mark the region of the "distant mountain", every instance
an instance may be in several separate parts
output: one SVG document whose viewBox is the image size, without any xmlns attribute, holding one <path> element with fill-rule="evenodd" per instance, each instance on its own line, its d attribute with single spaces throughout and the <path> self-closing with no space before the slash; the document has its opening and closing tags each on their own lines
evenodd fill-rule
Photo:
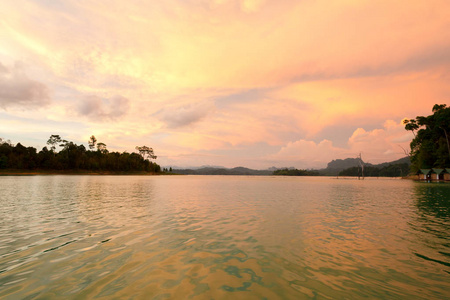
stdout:
<svg viewBox="0 0 450 300">
<path fill-rule="evenodd" d="M 318 170 L 320 175 L 335 176 L 339 174 L 343 170 L 359 166 L 359 159 L 355 158 L 348 158 L 346 159 L 339 159 L 333 160 L 327 164 L 327 168 Z M 364 166 L 369 167 L 373 167 L 379 169 L 386 167 L 390 165 L 406 163 L 410 166 L 410 161 L 409 157 L 405 157 L 396 161 L 381 163 L 376 165 L 368 163 L 364 163 Z"/>
<path fill-rule="evenodd" d="M 228 168 L 211 166 L 202 166 L 204 167 L 180 168 L 173 168 L 172 172 L 176 174 L 191 175 L 255 175 L 264 176 L 273 175 L 274 171 L 283 169 L 294 170 L 296 169 L 294 167 L 286 168 L 278 168 L 274 167 L 264 170 L 256 170 L 243 167 Z M 318 170 L 319 175 L 328 176 L 336 176 L 342 171 L 359 165 L 357 158 L 348 158 L 346 159 L 336 159 L 328 163 L 327 168 Z M 376 165 L 365 163 L 365 166 L 369 167 L 382 168 L 387 167 L 390 165 L 405 163 L 410 164 L 409 158 L 407 157 L 392 162 L 388 162 Z"/>
<path fill-rule="evenodd" d="M 333 160 L 327 164 L 327 169 L 335 169 L 346 168 L 356 166 L 359 164 L 359 159 L 355 158 L 347 158 L 345 159 L 339 159 Z"/>
<path fill-rule="evenodd" d="M 331 176 L 338 175 L 342 170 L 357 166 L 359 165 L 359 159 L 355 158 L 347 158 L 345 159 L 339 159 L 333 160 L 326 165 L 328 166 L 324 169 L 319 170 L 319 174 L 322 175 L 326 175 Z"/>
</svg>

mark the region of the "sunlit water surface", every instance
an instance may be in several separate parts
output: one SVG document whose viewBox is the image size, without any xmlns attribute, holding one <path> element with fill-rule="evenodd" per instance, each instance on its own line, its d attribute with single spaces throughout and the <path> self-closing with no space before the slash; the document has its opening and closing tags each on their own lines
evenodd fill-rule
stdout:
<svg viewBox="0 0 450 300">
<path fill-rule="evenodd" d="M 339 180 L 334 178 L 199 176 L 30 176 L 14 177 L 2 176 L 0 183 L 0 299 L 311 299 L 450 299 L 450 184 L 431 184 L 400 180 Z"/>
</svg>

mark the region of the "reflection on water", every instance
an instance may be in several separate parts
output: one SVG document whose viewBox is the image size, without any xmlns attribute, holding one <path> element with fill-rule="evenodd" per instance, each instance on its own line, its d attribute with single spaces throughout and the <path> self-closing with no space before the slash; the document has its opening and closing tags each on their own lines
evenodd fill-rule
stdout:
<svg viewBox="0 0 450 300">
<path fill-rule="evenodd" d="M 415 186 L 416 204 L 419 210 L 418 215 L 422 217 L 428 216 L 435 219 L 445 221 L 450 221 L 450 184 L 434 184 L 432 185 L 423 183 Z"/>
<path fill-rule="evenodd" d="M 446 273 L 450 274 L 450 184 L 421 184 L 416 186 L 415 185 L 416 203 L 417 209 L 416 220 L 410 224 L 420 238 L 420 244 L 423 248 L 418 249 L 413 252 L 417 257 L 430 261 L 436 265 L 440 265 Z M 435 251 L 427 251 L 430 248 Z"/>
<path fill-rule="evenodd" d="M 429 184 L 398 180 L 340 180 L 324 178 L 237 177 L 207 176 L 33 176 L 29 177 L 0 177 L 0 299 L 88 299 L 92 298 L 159 299 L 317 299 L 347 299 L 370 298 L 406 299 L 442 299 L 450 297 L 450 184 Z"/>
</svg>

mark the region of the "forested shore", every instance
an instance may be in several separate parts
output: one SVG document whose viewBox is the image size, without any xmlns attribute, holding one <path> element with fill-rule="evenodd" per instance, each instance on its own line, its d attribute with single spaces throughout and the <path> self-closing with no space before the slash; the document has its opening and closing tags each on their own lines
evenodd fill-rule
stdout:
<svg viewBox="0 0 450 300">
<path fill-rule="evenodd" d="M 118 152 L 109 152 L 104 143 L 98 143 L 93 135 L 88 142 L 88 149 L 83 145 L 78 145 L 70 141 L 63 140 L 59 135 L 52 135 L 46 143 L 50 147 L 45 146 L 38 152 L 36 148 L 32 147 L 27 147 L 19 143 L 15 145 L 10 142 L 0 138 L 0 173 L 3 174 L 71 174 L 110 174 L 131 173 L 135 174 L 140 173 L 161 173 L 161 167 L 150 160 L 157 157 L 153 154 L 153 149 L 146 146 L 136 147 L 138 153 Z"/>
</svg>

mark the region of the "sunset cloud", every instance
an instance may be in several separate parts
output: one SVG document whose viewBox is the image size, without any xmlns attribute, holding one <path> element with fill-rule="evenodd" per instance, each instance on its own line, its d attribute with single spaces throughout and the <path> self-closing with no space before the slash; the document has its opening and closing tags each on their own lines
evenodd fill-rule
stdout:
<svg viewBox="0 0 450 300">
<path fill-rule="evenodd" d="M 182 127 L 193 124 L 201 120 L 214 110 L 214 108 L 211 104 L 205 103 L 190 103 L 185 105 L 176 107 L 165 107 L 156 113 L 155 115 L 169 127 L 174 128 Z"/>
<path fill-rule="evenodd" d="M 22 67 L 18 64 L 8 68 L 0 63 L 0 108 L 6 109 L 9 107 L 19 107 L 25 109 L 29 109 L 36 108 L 50 104 L 50 99 L 49 90 L 47 86 L 35 80 L 30 79 L 25 73 Z"/>
<path fill-rule="evenodd" d="M 279 152 L 273 155 L 268 155 L 267 160 L 272 161 L 282 161 L 306 168 L 322 168 L 326 167 L 326 163 L 334 159 L 342 159 L 350 157 L 356 157 L 361 154 L 365 162 L 378 163 L 395 160 L 406 155 L 403 150 L 407 148 L 411 139 L 411 132 L 405 132 L 402 124 L 388 119 L 384 124 L 383 128 L 379 128 L 368 131 L 362 128 L 357 128 L 348 140 L 346 147 L 336 147 L 330 140 L 323 140 L 317 143 L 313 141 L 304 139 L 289 143 L 281 148 Z"/>
<path fill-rule="evenodd" d="M 151 143 L 162 165 L 173 162 L 189 165 L 205 160 L 210 164 L 266 166 L 270 165 L 320 166 L 332 159 L 361 152 L 370 161 L 396 159 L 405 155 L 400 146 L 407 148 L 410 137 L 399 124 L 403 118 L 429 114 L 434 103 L 448 103 L 450 92 L 450 4 L 447 0 L 417 1 L 342 1 L 202 0 L 184 1 L 176 0 L 143 2 L 118 0 L 105 2 L 5 0 L 0 14 L 0 108 L 3 113 L 0 136 L 25 143 L 24 135 L 16 130 L 18 123 L 39 122 L 39 134 L 46 134 L 54 128 L 62 128 L 74 141 L 83 142 L 93 133 L 102 135 L 105 143 L 120 150 L 133 150 L 139 140 Z M 30 113 L 38 107 L 40 111 L 39 119 Z"/>
<path fill-rule="evenodd" d="M 127 98 L 120 96 L 115 96 L 109 99 L 107 98 L 101 98 L 97 96 L 88 96 L 81 100 L 77 109 L 79 114 L 90 118 L 92 122 L 114 121 L 128 113 L 130 102 Z"/>
</svg>

